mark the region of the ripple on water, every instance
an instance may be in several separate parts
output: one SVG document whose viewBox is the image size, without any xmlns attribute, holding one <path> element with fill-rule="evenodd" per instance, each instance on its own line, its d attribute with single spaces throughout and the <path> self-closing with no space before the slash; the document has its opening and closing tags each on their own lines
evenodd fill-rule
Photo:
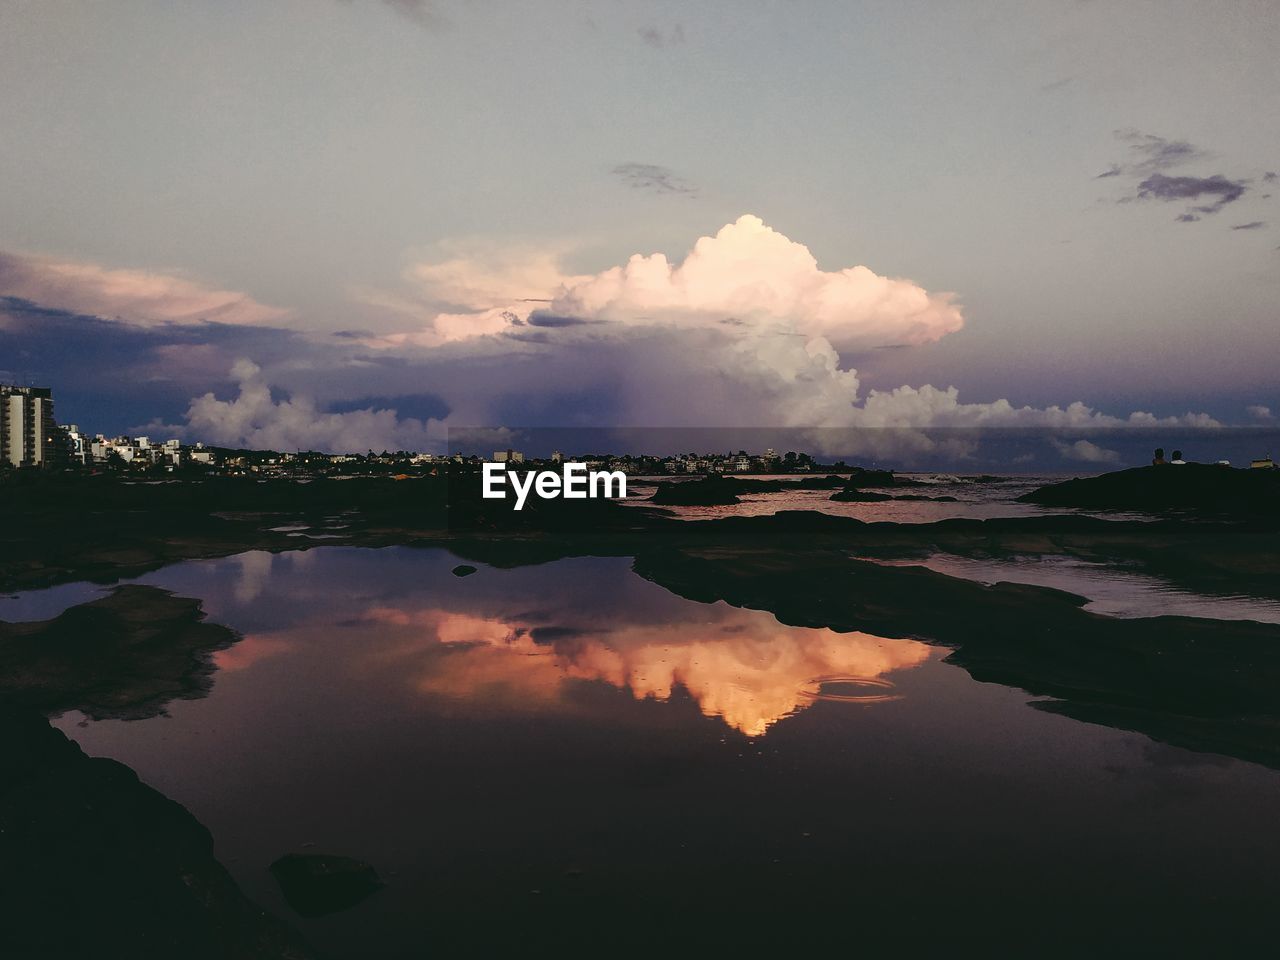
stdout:
<svg viewBox="0 0 1280 960">
<path fill-rule="evenodd" d="M 801 696 L 811 701 L 866 704 L 892 701 L 901 699 L 901 694 L 896 693 L 895 683 L 882 678 L 831 675 L 813 678 L 807 681 L 801 691 Z"/>
</svg>

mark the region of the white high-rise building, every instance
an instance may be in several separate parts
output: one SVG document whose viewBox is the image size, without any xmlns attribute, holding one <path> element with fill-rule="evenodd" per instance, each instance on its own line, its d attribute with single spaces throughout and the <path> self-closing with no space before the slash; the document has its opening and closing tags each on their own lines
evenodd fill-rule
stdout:
<svg viewBox="0 0 1280 960">
<path fill-rule="evenodd" d="M 0 384 L 0 461 L 14 467 L 56 465 L 62 461 L 62 441 L 53 414 L 53 400 L 49 388 L 28 387 Z"/>
</svg>

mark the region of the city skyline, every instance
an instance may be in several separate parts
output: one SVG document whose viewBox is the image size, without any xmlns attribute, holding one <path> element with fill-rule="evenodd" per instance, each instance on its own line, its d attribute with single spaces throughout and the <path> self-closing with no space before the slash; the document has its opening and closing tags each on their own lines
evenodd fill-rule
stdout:
<svg viewBox="0 0 1280 960">
<path fill-rule="evenodd" d="M 984 4 L 977 10 L 826 4 L 627 8 L 582 2 L 503 10 L 483 4 L 347 2 L 207 7 L 134 1 L 107 9 L 60 2 L 0 4 L 0 117 L 7 131 L 0 176 L 19 187 L 0 198 L 0 380 L 52 386 L 64 421 L 92 422 L 105 433 L 155 433 L 223 445 L 288 449 L 427 449 L 457 426 L 551 427 L 1022 428 L 1079 430 L 1064 450 L 1099 428 L 1271 425 L 1280 406 L 1275 375 L 1280 258 L 1273 224 L 1280 132 L 1269 106 L 1280 92 L 1280 14 L 1272 4 Z"/>
</svg>

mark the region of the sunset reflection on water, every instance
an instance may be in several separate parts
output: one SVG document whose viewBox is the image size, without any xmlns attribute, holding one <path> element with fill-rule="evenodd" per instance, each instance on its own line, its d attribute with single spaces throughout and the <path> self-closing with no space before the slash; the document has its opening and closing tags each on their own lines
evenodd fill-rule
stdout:
<svg viewBox="0 0 1280 960">
<path fill-rule="evenodd" d="M 173 701 L 165 715 L 142 721 L 91 721 L 72 710 L 56 722 L 91 755 L 118 759 L 209 827 L 221 858 L 247 895 L 274 913 L 289 915 L 269 868 L 282 854 L 315 850 L 366 860 L 388 880 L 387 887 L 349 912 L 299 924 L 338 956 L 364 958 L 371 929 L 389 946 L 377 956 L 418 956 L 438 929 L 479 930 L 496 915 L 566 927 L 599 917 L 602 930 L 635 930 L 636 910 L 681 917 L 691 902 L 732 923 L 746 904 L 810 922 L 861 906 L 862 916 L 915 922 L 915 906 L 899 895 L 926 875 L 958 896 L 954 917 L 994 904 L 1018 914 L 1090 891 L 1109 904 L 1137 890 L 1151 902 L 1187 903 L 1209 888 L 1232 897 L 1274 901 L 1280 842 L 1272 828 L 1278 774 L 1257 765 L 1155 743 L 1143 735 L 1029 708 L 1024 690 L 975 681 L 941 646 L 862 633 L 788 626 L 768 612 L 690 600 L 636 574 L 629 558 L 586 557 L 453 577 L 459 558 L 441 550 L 329 548 L 282 555 L 255 554 L 168 567 L 141 580 L 201 601 L 208 618 L 242 637 L 216 656 L 212 687 L 202 699 Z"/>
<path fill-rule="evenodd" d="M 395 655 L 417 661 L 416 682 L 423 692 L 454 698 L 474 698 L 505 690 L 527 701 L 558 703 L 563 683 L 572 680 L 601 681 L 631 692 L 637 699 L 669 700 L 677 686 L 689 692 L 706 716 L 719 718 L 734 729 L 751 736 L 763 734 L 772 724 L 813 703 L 815 680 L 835 676 L 875 680 L 885 674 L 917 666 L 929 658 L 932 648 L 915 640 L 889 640 L 869 634 L 783 626 L 767 614 L 715 604 L 700 611 L 704 616 L 662 626 L 619 624 L 597 627 L 491 618 L 440 608 L 372 607 L 363 616 L 367 625 L 396 637 Z M 444 655 L 420 656 L 433 648 Z"/>
</svg>

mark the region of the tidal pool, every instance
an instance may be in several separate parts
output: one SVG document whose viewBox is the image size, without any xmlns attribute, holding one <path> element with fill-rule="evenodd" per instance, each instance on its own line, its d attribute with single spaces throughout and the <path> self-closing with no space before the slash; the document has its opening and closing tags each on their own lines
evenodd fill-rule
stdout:
<svg viewBox="0 0 1280 960">
<path fill-rule="evenodd" d="M 72 712 L 56 722 L 89 753 L 120 759 L 161 792 L 185 805 L 213 833 L 217 854 L 251 898 L 294 924 L 329 955 L 350 958 L 472 954 L 544 944 L 646 952 L 771 940 L 791 947 L 831 934 L 855 943 L 991 937 L 1008 948 L 1036 936 L 1060 944 L 1106 935 L 1110 944 L 1176 942 L 1191 928 L 1252 937 L 1269 930 L 1280 889 L 1279 773 L 1262 766 L 1160 744 L 1143 736 L 1035 710 L 1023 691 L 973 680 L 927 641 L 786 626 L 766 612 L 688 601 L 634 574 L 627 559 L 583 558 L 454 577 L 457 558 L 442 550 L 327 548 L 179 564 L 137 580 L 202 600 L 210 619 L 244 635 L 215 658 L 219 669 L 207 698 L 171 703 L 166 717 L 93 723 Z M 285 853 L 352 856 L 373 864 L 388 886 L 348 911 L 308 920 L 291 913 L 267 868 Z"/>
</svg>

